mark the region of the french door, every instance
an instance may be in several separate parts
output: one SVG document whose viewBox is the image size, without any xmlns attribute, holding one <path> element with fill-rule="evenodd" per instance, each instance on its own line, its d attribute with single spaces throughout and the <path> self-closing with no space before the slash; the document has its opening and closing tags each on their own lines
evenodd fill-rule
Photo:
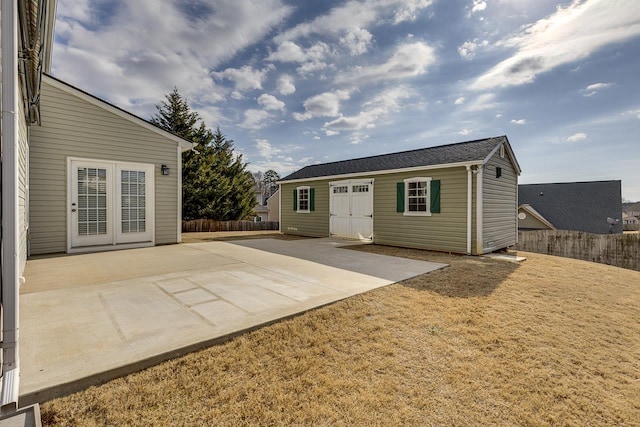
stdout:
<svg viewBox="0 0 640 427">
<path fill-rule="evenodd" d="M 130 243 L 153 242 L 154 224 L 153 198 L 154 192 L 154 165 L 75 159 L 70 159 L 68 167 L 69 185 L 69 198 L 69 249 L 93 246 L 95 247 Z"/>
</svg>

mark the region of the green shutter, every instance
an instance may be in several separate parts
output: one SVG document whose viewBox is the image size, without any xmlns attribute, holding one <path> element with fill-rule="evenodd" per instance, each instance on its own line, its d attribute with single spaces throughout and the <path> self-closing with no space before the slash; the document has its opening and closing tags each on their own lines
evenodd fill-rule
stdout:
<svg viewBox="0 0 640 427">
<path fill-rule="evenodd" d="M 440 213 L 440 180 L 432 180 L 431 183 L 430 209 L 432 213 Z"/>
<path fill-rule="evenodd" d="M 293 210 L 296 211 L 297 211 L 297 189 L 294 189 L 293 192 Z"/>
<path fill-rule="evenodd" d="M 398 182 L 397 185 L 397 212 L 403 213 L 405 208 L 404 209 L 405 195 L 405 186 L 404 182 Z"/>
<path fill-rule="evenodd" d="M 310 211 L 314 211 L 315 207 L 314 198 L 315 200 L 314 194 L 315 196 L 315 192 L 314 188 L 310 188 L 309 191 L 309 209 Z"/>
</svg>

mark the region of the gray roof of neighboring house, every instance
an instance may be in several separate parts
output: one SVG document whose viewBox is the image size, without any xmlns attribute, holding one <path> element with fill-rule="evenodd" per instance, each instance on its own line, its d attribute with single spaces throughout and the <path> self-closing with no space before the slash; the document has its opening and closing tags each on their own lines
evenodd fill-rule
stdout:
<svg viewBox="0 0 640 427">
<path fill-rule="evenodd" d="M 432 147 L 381 155 L 307 166 L 287 176 L 279 181 L 287 181 L 312 178 L 399 169 L 446 164 L 478 161 L 482 161 L 500 144 L 509 142 L 506 136 L 500 136 L 491 138 Z M 512 158 L 515 168 L 519 171 L 519 166 L 516 160 Z"/>
<path fill-rule="evenodd" d="M 598 234 L 607 234 L 611 230 L 606 218 L 611 218 L 621 220 L 622 216 L 621 187 L 621 181 L 617 180 L 607 181 L 518 185 L 518 203 L 530 205 L 559 230 L 570 230 L 583 231 Z M 622 233 L 622 225 L 621 221 L 611 229 L 615 233 Z"/>
</svg>

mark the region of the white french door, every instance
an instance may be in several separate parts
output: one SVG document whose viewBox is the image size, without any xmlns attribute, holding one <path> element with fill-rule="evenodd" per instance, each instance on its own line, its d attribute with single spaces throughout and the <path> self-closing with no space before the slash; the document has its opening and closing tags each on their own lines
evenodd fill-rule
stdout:
<svg viewBox="0 0 640 427">
<path fill-rule="evenodd" d="M 154 192 L 154 165 L 74 159 L 69 159 L 68 165 L 69 177 L 69 214 L 68 218 L 69 232 L 69 249 L 88 247 L 97 247 L 130 243 L 152 242 L 154 230 L 153 196 Z"/>
</svg>

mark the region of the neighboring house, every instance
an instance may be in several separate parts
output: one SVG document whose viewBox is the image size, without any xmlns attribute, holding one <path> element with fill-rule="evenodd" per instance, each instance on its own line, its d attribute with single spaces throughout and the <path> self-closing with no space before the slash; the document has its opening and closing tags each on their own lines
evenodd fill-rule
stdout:
<svg viewBox="0 0 640 427">
<path fill-rule="evenodd" d="M 323 237 L 328 236 L 369 240 L 381 244 L 469 254 L 482 254 L 514 245 L 517 239 L 517 180 L 521 170 L 506 136 L 492 138 L 389 154 L 308 166 L 280 180 L 280 228 L 283 233 Z"/>
<path fill-rule="evenodd" d="M 623 203 L 623 212 L 626 212 L 627 215 L 640 218 L 640 202 L 636 202 L 634 203 L 628 204 L 626 207 Z"/>
<path fill-rule="evenodd" d="M 0 9 L 2 50 L 1 73 L 2 120 L 1 124 L 2 166 L 2 338 L 2 392 L 0 399 L 3 413 L 17 409 L 19 382 L 18 333 L 19 281 L 22 276 L 28 252 L 33 254 L 90 251 L 180 242 L 181 152 L 191 148 L 191 144 L 143 120 L 44 73 L 49 72 L 56 0 L 2 0 Z"/>
<path fill-rule="evenodd" d="M 272 221 L 279 222 L 280 220 L 280 191 L 278 190 L 267 199 L 268 217 L 268 221 Z"/>
<path fill-rule="evenodd" d="M 518 218 L 520 230 L 546 230 L 553 229 L 582 231 L 597 234 L 622 233 L 621 190 L 621 180 L 601 181 L 519 185 L 518 190 Z"/>
<path fill-rule="evenodd" d="M 264 200 L 263 191 L 256 184 L 255 191 L 256 204 L 253 211 L 254 215 L 254 219 L 257 221 L 268 221 L 268 212 L 269 214 L 268 207 L 265 205 Z"/>
<path fill-rule="evenodd" d="M 638 217 L 634 216 L 632 216 L 623 211 L 622 214 L 622 219 L 623 225 L 635 225 L 640 223 L 640 221 Z"/>
</svg>

